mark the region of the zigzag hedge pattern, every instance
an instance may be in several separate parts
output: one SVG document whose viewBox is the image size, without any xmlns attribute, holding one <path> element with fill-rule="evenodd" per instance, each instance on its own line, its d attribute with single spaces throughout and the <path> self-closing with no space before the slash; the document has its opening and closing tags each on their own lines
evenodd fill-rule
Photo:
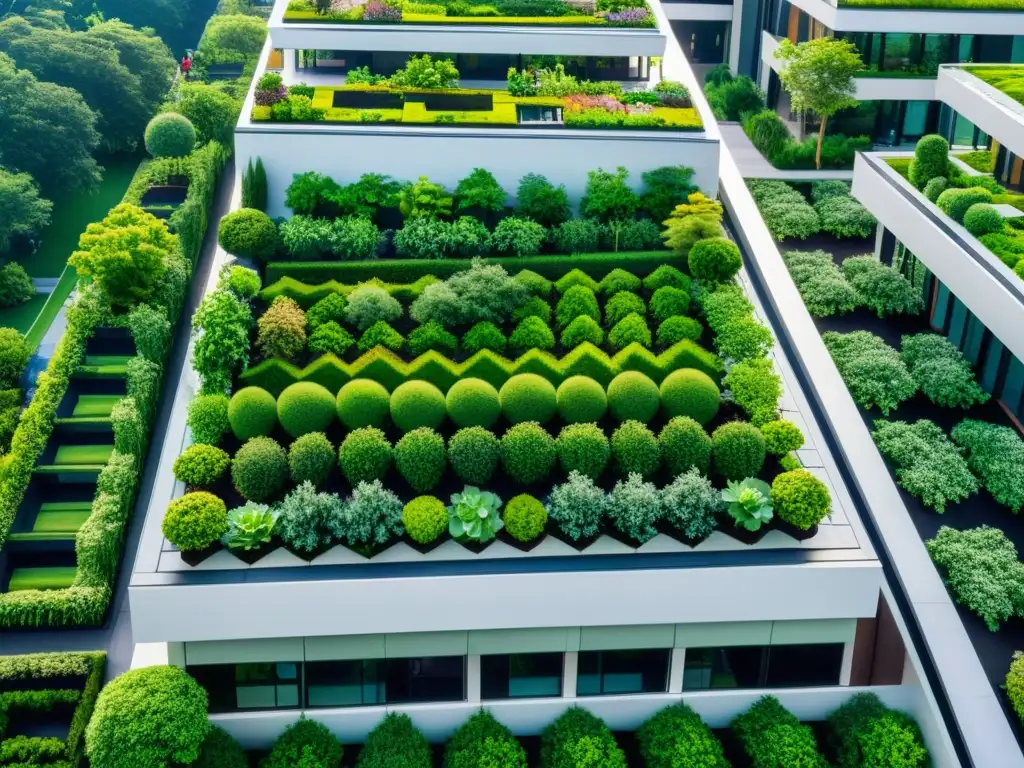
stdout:
<svg viewBox="0 0 1024 768">
<path fill-rule="evenodd" d="M 315 286 L 290 277 L 283 277 L 261 291 L 259 297 L 269 304 L 280 295 L 293 299 L 306 311 L 320 300 L 332 294 L 346 296 L 358 287 L 357 283 L 345 284 L 332 279 Z M 365 283 L 380 285 L 393 297 L 406 305 L 417 299 L 429 284 L 440 282 L 438 278 L 428 275 L 412 283 L 398 284 L 387 283 L 380 280 L 370 280 Z"/>
</svg>

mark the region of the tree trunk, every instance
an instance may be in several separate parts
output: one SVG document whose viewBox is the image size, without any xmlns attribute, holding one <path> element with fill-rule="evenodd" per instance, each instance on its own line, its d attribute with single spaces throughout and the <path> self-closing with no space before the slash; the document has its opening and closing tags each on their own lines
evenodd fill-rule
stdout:
<svg viewBox="0 0 1024 768">
<path fill-rule="evenodd" d="M 827 117 L 821 116 L 820 122 L 816 152 L 816 168 L 820 170 L 821 168 L 821 156 L 823 139 L 824 139 Z"/>
</svg>

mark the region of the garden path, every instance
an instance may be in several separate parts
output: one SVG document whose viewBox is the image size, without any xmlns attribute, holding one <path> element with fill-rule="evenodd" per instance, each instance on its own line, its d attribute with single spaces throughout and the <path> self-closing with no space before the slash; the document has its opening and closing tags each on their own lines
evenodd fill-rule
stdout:
<svg viewBox="0 0 1024 768">
<path fill-rule="evenodd" d="M 743 130 L 741 123 L 721 121 L 718 125 L 723 141 L 734 159 L 742 176 L 746 179 L 754 178 L 793 181 L 813 181 L 829 179 L 853 180 L 853 170 L 782 170 L 774 168 L 754 146 Z"/>
</svg>

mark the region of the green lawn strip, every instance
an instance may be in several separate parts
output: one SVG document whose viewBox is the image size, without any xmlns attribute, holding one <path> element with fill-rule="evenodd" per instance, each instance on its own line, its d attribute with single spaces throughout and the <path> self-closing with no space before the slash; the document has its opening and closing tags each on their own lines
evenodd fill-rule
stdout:
<svg viewBox="0 0 1024 768">
<path fill-rule="evenodd" d="M 59 313 L 61 308 L 74 289 L 77 283 L 77 273 L 74 269 L 66 267 L 62 273 L 53 291 L 45 298 L 45 302 L 42 306 L 26 334 L 28 342 L 33 350 L 37 348 Z"/>
<path fill-rule="evenodd" d="M 66 566 L 64 567 L 51 567 L 17 568 L 12 573 L 8 587 L 9 592 L 37 589 L 42 590 L 68 589 L 74 582 L 77 570 L 76 566 Z"/>
<path fill-rule="evenodd" d="M 109 417 L 115 404 L 124 397 L 120 395 L 80 395 L 72 413 L 72 417 L 80 418 L 89 417 Z"/>
<path fill-rule="evenodd" d="M 93 367 L 102 367 L 126 365 L 131 360 L 133 356 L 129 355 L 86 355 L 82 365 Z"/>
<path fill-rule="evenodd" d="M 54 465 L 105 465 L 113 451 L 113 445 L 63 445 L 58 447 L 54 461 Z"/>
<path fill-rule="evenodd" d="M 92 501 L 82 501 L 80 502 L 62 502 L 43 504 L 37 516 L 32 531 L 40 533 L 69 532 L 77 532 L 92 512 Z"/>
<path fill-rule="evenodd" d="M 28 334 L 47 300 L 46 294 L 37 294 L 26 302 L 16 306 L 0 310 L 0 327 L 13 328 L 23 334 Z"/>
</svg>

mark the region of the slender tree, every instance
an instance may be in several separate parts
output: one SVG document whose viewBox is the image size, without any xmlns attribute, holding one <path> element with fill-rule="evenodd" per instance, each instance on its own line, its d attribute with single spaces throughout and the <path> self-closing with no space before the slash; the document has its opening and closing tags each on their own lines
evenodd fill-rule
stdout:
<svg viewBox="0 0 1024 768">
<path fill-rule="evenodd" d="M 850 41 L 833 38 L 819 38 L 795 45 L 790 41 L 784 39 L 776 50 L 775 55 L 784 65 L 779 74 L 782 85 L 790 94 L 793 109 L 799 112 L 813 111 L 820 119 L 816 155 L 816 167 L 820 169 L 822 145 L 828 118 L 842 109 L 856 106 L 854 76 L 866 67 L 855 46 Z"/>
</svg>

